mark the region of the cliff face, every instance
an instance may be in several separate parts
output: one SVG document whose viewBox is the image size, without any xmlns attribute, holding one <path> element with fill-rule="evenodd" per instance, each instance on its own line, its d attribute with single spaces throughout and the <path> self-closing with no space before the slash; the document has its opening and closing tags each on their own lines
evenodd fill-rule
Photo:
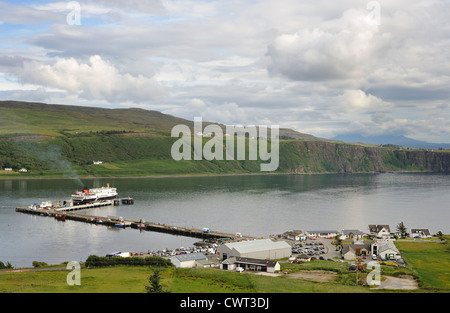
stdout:
<svg viewBox="0 0 450 313">
<path fill-rule="evenodd" d="M 292 173 L 319 173 L 328 172 L 341 173 L 364 172 L 380 172 L 406 170 L 412 170 L 446 172 L 450 172 L 450 153 L 413 150 L 396 150 L 347 144 L 337 144 L 324 142 L 288 141 L 280 144 L 280 170 Z"/>
<path fill-rule="evenodd" d="M 53 175 L 71 175 L 75 170 L 84 175 L 97 176 L 134 176 L 180 174 L 195 174 L 260 173 L 261 160 L 186 161 L 178 162 L 172 159 L 170 151 L 175 138 L 160 136 L 126 136 L 105 135 L 101 136 L 65 138 L 48 138 L 12 140 L 0 140 L 0 168 L 11 167 L 16 169 L 24 167 L 32 171 L 32 175 L 46 175 L 54 171 Z M 446 152 L 417 150 L 396 150 L 384 148 L 316 141 L 287 140 L 280 142 L 280 155 L 278 173 L 341 173 L 403 171 L 423 171 L 450 172 L 450 153 Z M 101 160 L 108 164 L 100 166 L 91 165 L 93 160 Z"/>
</svg>

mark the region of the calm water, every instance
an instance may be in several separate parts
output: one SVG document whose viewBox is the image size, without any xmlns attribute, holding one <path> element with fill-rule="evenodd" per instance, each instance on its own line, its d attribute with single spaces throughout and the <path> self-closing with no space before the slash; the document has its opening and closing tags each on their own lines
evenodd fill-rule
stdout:
<svg viewBox="0 0 450 313">
<path fill-rule="evenodd" d="M 392 231 L 401 220 L 409 228 L 429 228 L 432 233 L 439 231 L 449 234 L 450 175 L 423 173 L 388 173 L 382 174 L 324 175 L 291 175 L 200 177 L 182 178 L 102 179 L 82 180 L 87 187 L 99 187 L 108 183 L 112 186 L 117 187 L 121 197 L 131 196 L 136 200 L 133 206 L 104 207 L 79 212 L 100 216 L 115 215 L 174 225 L 200 228 L 205 227 L 224 232 L 240 232 L 244 234 L 264 237 L 294 229 L 311 230 L 358 229 L 367 231 L 369 224 L 389 224 Z M 0 180 L 0 260 L 5 263 L 9 260 L 15 267 L 30 266 L 33 260 L 55 263 L 66 261 L 84 261 L 90 254 L 103 255 L 115 251 L 129 251 L 136 252 L 192 245 L 197 239 L 152 232 L 143 232 L 133 229 L 118 229 L 72 221 L 61 222 L 51 218 L 24 214 L 15 212 L 15 207 L 27 205 L 45 200 L 66 200 L 81 185 L 73 180 Z"/>
</svg>

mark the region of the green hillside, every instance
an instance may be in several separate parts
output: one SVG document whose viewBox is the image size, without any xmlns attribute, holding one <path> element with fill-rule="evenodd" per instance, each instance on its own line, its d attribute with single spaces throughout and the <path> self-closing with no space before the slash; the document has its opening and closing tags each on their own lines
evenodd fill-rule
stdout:
<svg viewBox="0 0 450 313">
<path fill-rule="evenodd" d="M 0 177 L 112 177 L 169 175 L 260 173 L 261 160 L 228 160 L 174 161 L 171 155 L 172 144 L 179 139 L 170 137 L 170 131 L 174 125 L 182 124 L 192 127 L 193 122 L 157 112 L 138 109 L 109 109 L 3 101 L 0 105 L 0 168 L 14 168 L 13 172 L 0 171 Z M 436 171 L 445 172 L 450 170 L 450 153 L 419 150 L 400 150 L 332 142 L 290 130 L 280 131 L 280 161 L 277 173 L 332 173 L 377 172 L 404 170 Z M 19 168 L 28 168 L 28 173 L 16 173 Z M 102 160 L 103 164 L 93 165 L 94 160 Z M 203 143 L 209 142 L 210 138 L 203 138 Z M 192 142 L 192 156 L 194 150 Z"/>
<path fill-rule="evenodd" d="M 126 132 L 149 133 L 169 135 L 173 127 L 180 124 L 185 125 L 193 129 L 193 121 L 176 117 L 156 111 L 133 108 L 125 109 L 112 109 L 80 106 L 58 105 L 53 105 L 42 103 L 34 103 L 18 101 L 0 101 L 0 138 L 6 137 L 38 135 L 43 136 L 60 137 L 90 135 L 97 132 Z M 304 134 L 290 129 L 280 129 L 280 137 L 287 139 L 321 140 L 326 142 L 326 139 L 318 138 L 308 134 Z M 203 121 L 203 126 L 216 123 Z M 225 129 L 224 125 L 218 124 Z"/>
</svg>

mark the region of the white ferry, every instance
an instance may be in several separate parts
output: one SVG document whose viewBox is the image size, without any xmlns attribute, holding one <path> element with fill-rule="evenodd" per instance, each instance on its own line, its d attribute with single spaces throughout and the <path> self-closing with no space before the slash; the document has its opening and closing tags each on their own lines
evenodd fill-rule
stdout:
<svg viewBox="0 0 450 313">
<path fill-rule="evenodd" d="M 85 188 L 80 191 L 76 191 L 72 196 L 73 205 L 92 203 L 98 201 L 107 200 L 111 200 L 117 198 L 118 194 L 116 188 L 111 188 L 108 183 L 107 187 L 95 188 L 89 189 Z"/>
</svg>

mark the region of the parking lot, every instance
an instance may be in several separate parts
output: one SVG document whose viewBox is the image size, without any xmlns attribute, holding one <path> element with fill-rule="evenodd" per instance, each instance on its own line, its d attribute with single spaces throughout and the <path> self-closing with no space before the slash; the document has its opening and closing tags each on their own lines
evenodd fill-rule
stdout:
<svg viewBox="0 0 450 313">
<path fill-rule="evenodd" d="M 336 251 L 336 247 L 330 243 L 334 240 L 332 239 L 319 238 L 315 239 L 308 239 L 304 241 L 298 242 L 292 242 L 292 254 L 294 257 L 303 254 L 305 254 L 310 257 L 314 257 L 318 259 L 325 259 L 323 260 L 331 259 L 336 260 L 336 258 L 340 259 L 339 251 Z"/>
</svg>

